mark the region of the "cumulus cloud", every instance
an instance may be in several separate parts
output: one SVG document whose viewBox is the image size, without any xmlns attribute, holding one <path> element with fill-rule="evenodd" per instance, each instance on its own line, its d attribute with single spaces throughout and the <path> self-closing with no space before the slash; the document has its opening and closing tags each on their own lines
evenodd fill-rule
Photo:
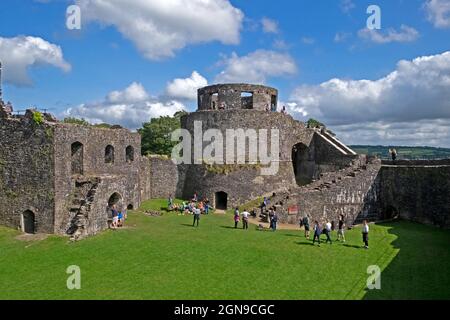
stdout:
<svg viewBox="0 0 450 320">
<path fill-rule="evenodd" d="M 122 91 L 114 91 L 108 94 L 103 101 L 83 104 L 67 109 L 62 115 L 62 117 L 70 117 L 83 118 L 92 123 L 96 124 L 101 123 L 118 124 L 131 129 L 136 129 L 141 127 L 143 122 L 149 121 L 152 118 L 163 116 L 170 116 L 179 111 L 185 110 L 185 106 L 181 103 L 175 100 L 165 101 L 160 101 L 156 98 L 151 97 L 140 83 L 133 83 Z"/>
<path fill-rule="evenodd" d="M 403 60 L 398 63 L 396 70 L 384 77 L 377 80 L 358 80 L 332 79 L 319 85 L 304 85 L 295 89 L 291 96 L 291 101 L 296 103 L 290 110 L 298 118 L 310 117 L 317 118 L 333 127 L 338 132 L 353 126 L 359 126 L 360 130 L 378 130 L 378 135 L 371 135 L 378 143 L 382 143 L 384 139 L 395 137 L 400 140 L 400 133 L 404 133 L 405 140 L 426 142 L 433 134 L 427 130 L 437 124 L 439 128 L 436 132 L 436 146 L 438 140 L 450 147 L 448 132 L 444 125 L 450 122 L 450 51 L 437 55 L 420 57 L 410 61 Z M 360 140 L 365 135 L 354 132 L 353 140 Z M 391 132 L 391 135 L 382 135 L 383 131 Z M 406 129 L 400 132 L 400 123 Z"/>
<path fill-rule="evenodd" d="M 174 56 L 176 50 L 181 49 L 191 44 L 215 41 L 219 41 L 225 44 L 238 44 L 240 40 L 240 32 L 244 15 L 242 11 L 232 6 L 228 0 L 172 0 L 168 1 L 154 0 L 111 0 L 107 1 L 99 0 L 75 0 L 81 8 L 84 22 L 96 21 L 105 26 L 114 26 L 126 38 L 132 41 L 138 49 L 146 58 L 155 60 Z"/>
<path fill-rule="evenodd" d="M 230 57 L 225 57 L 222 62 L 225 66 L 225 68 L 216 78 L 216 82 L 224 83 L 243 82 L 248 82 L 258 84 L 264 84 L 268 78 L 295 74 L 297 71 L 297 67 L 293 58 L 288 53 L 280 53 L 275 51 L 265 50 L 257 50 L 245 56 L 239 56 L 235 53 L 232 53 Z"/>
<path fill-rule="evenodd" d="M 373 30 L 366 28 L 359 30 L 358 35 L 360 38 L 379 44 L 384 44 L 394 42 L 412 42 L 416 40 L 419 36 L 419 32 L 415 29 L 406 25 L 401 25 L 400 30 L 398 31 L 394 29 L 390 28 L 385 32 L 375 29 Z"/>
<path fill-rule="evenodd" d="M 60 47 L 54 44 L 48 42 L 42 38 L 29 36 L 20 36 L 12 38 L 6 38 L 0 37 L 0 60 L 3 66 L 3 78 L 5 82 L 15 85 L 24 86 L 31 85 L 32 81 L 28 73 L 29 68 L 42 65 L 48 65 L 56 67 L 66 72 L 71 71 L 71 65 L 64 60 L 63 53 Z"/>
<path fill-rule="evenodd" d="M 279 31 L 278 22 L 274 20 L 267 18 L 263 18 L 262 20 L 261 18 L 261 23 L 263 30 L 263 32 L 268 33 L 272 33 L 276 34 L 280 32 Z"/>
<path fill-rule="evenodd" d="M 174 80 L 167 84 L 166 91 L 166 95 L 170 97 L 175 99 L 190 100 L 197 100 L 197 90 L 208 85 L 208 81 L 196 71 L 194 71 L 189 78 L 178 78 Z"/>
<path fill-rule="evenodd" d="M 450 28 L 450 1 L 446 0 L 427 0 L 424 5 L 427 12 L 428 20 L 432 22 L 436 28 Z"/>
</svg>

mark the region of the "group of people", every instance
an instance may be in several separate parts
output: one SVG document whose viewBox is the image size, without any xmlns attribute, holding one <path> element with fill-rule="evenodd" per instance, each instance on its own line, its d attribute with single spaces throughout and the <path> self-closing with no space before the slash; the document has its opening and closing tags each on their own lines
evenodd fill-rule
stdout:
<svg viewBox="0 0 450 320">
<path fill-rule="evenodd" d="M 248 229 L 248 225 L 249 219 L 251 214 L 246 210 L 245 210 L 241 213 L 239 212 L 239 208 L 236 207 L 234 211 L 234 217 L 233 215 L 234 223 L 234 228 L 237 229 L 238 227 L 238 225 L 242 216 L 242 227 L 245 231 L 246 230 Z"/>
<path fill-rule="evenodd" d="M 314 223 L 314 227 L 313 246 L 317 242 L 320 247 L 321 239 L 320 237 L 323 233 L 326 237 L 325 243 L 329 243 L 332 244 L 331 234 L 335 229 L 334 221 L 333 223 L 328 220 L 321 226 L 317 219 Z M 338 223 L 337 237 L 337 241 L 341 241 L 345 243 L 345 220 L 343 215 L 340 215 Z M 309 215 L 305 215 L 305 216 L 300 222 L 300 227 L 304 227 L 305 233 L 305 238 L 310 240 L 310 219 Z M 369 227 L 367 220 L 363 220 L 362 233 L 364 248 L 368 249 L 369 245 L 368 241 Z"/>
<path fill-rule="evenodd" d="M 269 107 L 268 103 L 267 105 L 266 103 L 266 112 L 277 112 L 277 106 L 274 104 L 273 104 Z M 286 114 L 287 114 L 287 111 L 286 106 L 283 106 L 281 110 L 281 113 Z"/>
<path fill-rule="evenodd" d="M 184 215 L 189 214 L 194 216 L 193 226 L 199 226 L 200 218 L 202 214 L 208 215 L 209 213 L 213 209 L 208 198 L 204 198 L 200 200 L 198 195 L 199 194 L 195 193 L 192 199 L 188 202 L 185 201 L 180 204 L 175 204 L 172 196 L 169 196 L 168 201 L 168 205 L 169 211 L 178 211 L 180 215 Z"/>
<path fill-rule="evenodd" d="M 110 207 L 112 219 L 110 227 L 115 230 L 115 229 L 123 227 L 126 219 L 127 219 L 127 211 L 126 209 L 122 210 L 118 210 L 116 205 L 114 205 Z"/>
</svg>

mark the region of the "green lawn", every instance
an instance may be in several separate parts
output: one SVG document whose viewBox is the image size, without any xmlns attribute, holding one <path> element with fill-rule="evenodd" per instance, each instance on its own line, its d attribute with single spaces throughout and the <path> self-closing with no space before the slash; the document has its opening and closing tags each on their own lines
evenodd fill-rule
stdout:
<svg viewBox="0 0 450 320">
<path fill-rule="evenodd" d="M 53 236 L 41 241 L 27 242 L 17 240 L 18 231 L 0 227 L 0 299 L 364 299 L 450 299 L 450 276 L 448 269 L 450 262 L 450 232 L 407 222 L 400 222 L 371 226 L 370 250 L 362 250 L 359 229 L 347 232 L 347 245 L 337 243 L 316 247 L 304 239 L 300 231 L 260 232 L 253 226 L 247 231 L 233 229 L 232 215 L 218 215 L 202 216 L 199 228 L 193 228 L 191 216 L 179 216 L 173 213 L 166 213 L 161 217 L 149 217 L 137 212 L 130 213 L 126 229 L 106 232 L 76 243 L 71 243 L 65 238 Z M 382 270 L 381 279 L 381 290 L 366 291 L 367 269 L 368 265 L 379 265 Z M 70 265 L 78 265 L 81 269 L 81 290 L 70 291 L 66 287 L 66 268 Z M 142 209 L 159 209 L 166 206 L 166 200 L 147 202 Z"/>
</svg>

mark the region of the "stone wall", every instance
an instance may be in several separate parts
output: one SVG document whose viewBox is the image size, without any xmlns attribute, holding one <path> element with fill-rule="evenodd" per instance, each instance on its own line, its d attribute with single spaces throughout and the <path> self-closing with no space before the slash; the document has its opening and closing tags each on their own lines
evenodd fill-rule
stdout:
<svg viewBox="0 0 450 320">
<path fill-rule="evenodd" d="M 56 188 L 55 199 L 55 224 L 57 232 L 63 234 L 67 232 L 74 217 L 80 213 L 69 209 L 73 208 L 74 196 L 80 197 L 79 201 L 83 202 L 86 195 L 76 195 L 81 191 L 76 188 L 76 181 L 80 174 L 72 171 L 72 144 L 81 144 L 83 149 L 82 164 L 83 171 L 82 176 L 86 179 L 98 178 L 100 182 L 96 191 L 95 198 L 89 208 L 88 219 L 84 219 L 86 223 L 83 230 L 88 234 L 93 234 L 106 228 L 108 221 L 107 208 L 109 198 L 115 193 L 120 195 L 121 201 L 117 208 L 123 209 L 130 205 L 135 208 L 139 206 L 142 200 L 141 187 L 141 165 L 142 161 L 140 152 L 141 148 L 140 135 L 124 129 L 107 129 L 59 123 L 55 125 L 55 184 Z M 106 150 L 111 145 L 114 149 L 114 162 L 105 164 Z M 127 154 L 131 147 L 134 152 Z M 143 183 L 145 186 L 145 176 L 143 176 Z"/>
<path fill-rule="evenodd" d="M 28 115 L 27 117 L 15 118 L 0 118 L 0 223 L 13 228 L 21 228 L 21 216 L 25 211 L 29 210 L 35 214 L 35 231 L 42 233 L 54 233 L 54 226 L 55 189 L 54 180 L 55 174 L 53 164 L 55 155 L 53 146 L 54 136 L 54 126 L 47 124 L 36 124 Z"/>
<path fill-rule="evenodd" d="M 182 197 L 183 194 L 184 182 L 183 168 L 179 168 L 171 159 L 159 156 L 151 156 L 148 158 L 149 162 L 150 173 L 151 189 L 150 198 L 154 199 L 161 198 L 168 198 L 169 196 L 176 197 Z"/>
<path fill-rule="evenodd" d="M 429 224 L 445 228 L 450 228 L 450 162 L 445 161 L 419 161 L 407 162 L 409 161 L 398 162 L 396 166 L 390 166 L 384 165 L 381 171 L 381 178 L 380 201 L 384 212 L 387 217 L 398 214 L 401 218 L 422 223 Z"/>
</svg>

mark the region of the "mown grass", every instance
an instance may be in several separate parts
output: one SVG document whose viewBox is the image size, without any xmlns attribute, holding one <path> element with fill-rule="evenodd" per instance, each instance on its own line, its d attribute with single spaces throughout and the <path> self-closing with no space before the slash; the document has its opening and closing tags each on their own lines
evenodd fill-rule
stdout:
<svg viewBox="0 0 450 320">
<path fill-rule="evenodd" d="M 303 238 L 301 231 L 260 232 L 253 226 L 247 231 L 234 229 L 232 214 L 202 216 L 199 228 L 192 228 L 192 216 L 179 216 L 175 213 L 165 213 L 160 217 L 149 217 L 137 212 L 130 213 L 126 229 L 105 232 L 77 243 L 70 243 L 67 238 L 52 236 L 39 242 L 24 242 L 16 239 L 17 231 L 0 227 L 0 299 L 253 299 L 450 299 L 450 276 L 447 271 L 450 260 L 450 232 L 407 222 L 399 222 L 371 226 L 370 250 L 361 249 L 361 237 L 358 229 L 347 231 L 347 244 L 337 243 L 316 247 Z M 367 269 L 369 265 L 379 265 L 382 270 L 381 279 L 381 290 L 366 291 Z M 81 290 L 68 290 L 66 286 L 67 277 L 66 270 L 71 264 L 81 267 Z M 144 203 L 141 210 L 157 210 L 168 205 L 166 200 L 157 200 Z"/>
</svg>

